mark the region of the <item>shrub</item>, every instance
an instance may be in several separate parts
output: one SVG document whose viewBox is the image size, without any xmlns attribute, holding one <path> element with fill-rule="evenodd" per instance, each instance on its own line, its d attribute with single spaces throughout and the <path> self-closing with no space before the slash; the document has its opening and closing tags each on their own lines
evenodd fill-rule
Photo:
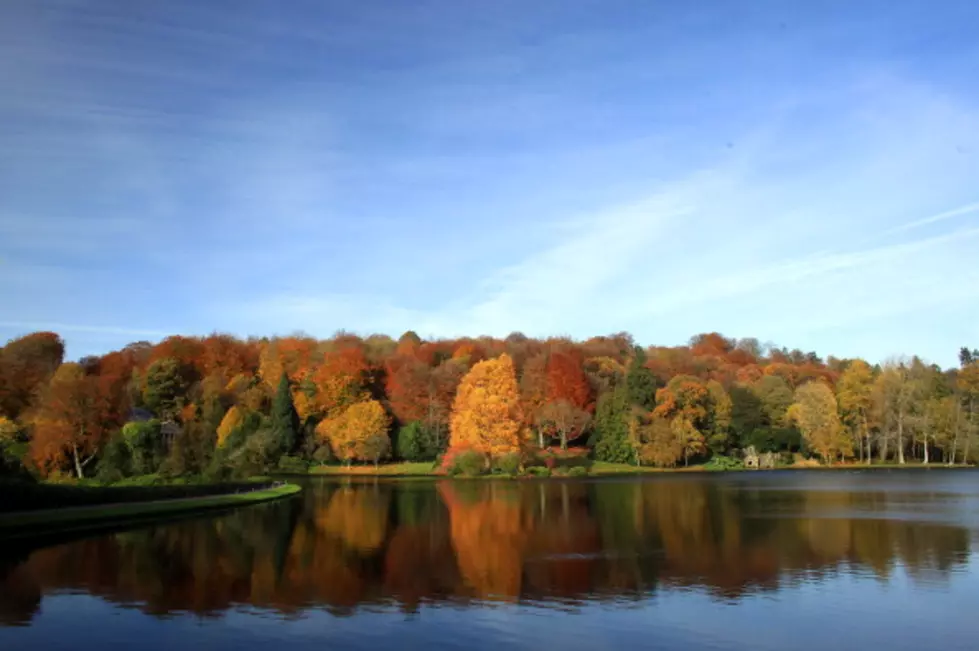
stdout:
<svg viewBox="0 0 979 651">
<path fill-rule="evenodd" d="M 516 453 L 510 453 L 497 458 L 494 463 L 494 469 L 505 475 L 516 475 L 519 471 L 521 463 L 520 455 Z"/>
<path fill-rule="evenodd" d="M 465 450 L 454 453 L 449 452 L 443 460 L 443 466 L 450 475 L 477 476 L 485 472 L 486 468 L 485 457 L 481 454 L 473 450 Z"/>
<path fill-rule="evenodd" d="M 125 438 L 121 434 L 112 438 L 103 451 L 102 455 L 98 462 L 96 478 L 100 483 L 111 483 L 120 481 L 132 474 L 132 454 Z"/>
<path fill-rule="evenodd" d="M 737 458 L 720 455 L 715 455 L 704 465 L 704 469 L 710 471 L 724 471 L 735 470 L 744 468 L 744 464 L 742 460 Z"/>
<path fill-rule="evenodd" d="M 306 474 L 308 470 L 306 462 L 299 458 L 294 456 L 285 455 L 280 458 L 277 469 L 279 472 L 297 474 Z"/>
<path fill-rule="evenodd" d="M 399 429 L 396 441 L 396 453 L 399 458 L 408 461 L 421 461 L 433 459 L 436 453 L 433 438 L 429 430 L 421 423 L 416 420 Z"/>
<path fill-rule="evenodd" d="M 588 471 L 586 467 L 582 466 L 576 466 L 568 469 L 568 475 L 572 477 L 582 477 L 588 475 Z"/>
<path fill-rule="evenodd" d="M 537 466 L 527 467 L 526 471 L 529 476 L 544 477 L 551 477 L 551 470 L 546 467 Z"/>
<path fill-rule="evenodd" d="M 329 463 L 335 459 L 329 446 L 324 444 L 317 447 L 312 456 L 313 460 L 321 464 L 325 464 Z"/>
</svg>

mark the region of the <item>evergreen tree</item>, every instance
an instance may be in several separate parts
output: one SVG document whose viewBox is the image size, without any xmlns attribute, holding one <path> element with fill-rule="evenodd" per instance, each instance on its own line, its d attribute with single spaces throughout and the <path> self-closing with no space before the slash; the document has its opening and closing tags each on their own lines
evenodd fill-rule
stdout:
<svg viewBox="0 0 979 651">
<path fill-rule="evenodd" d="M 282 454 L 288 454 L 295 448 L 298 436 L 299 420 L 297 412 L 294 406 L 288 376 L 282 373 L 271 407 L 270 422 L 273 434 L 278 441 Z"/>
<path fill-rule="evenodd" d="M 646 354 L 642 347 L 636 346 L 634 350 L 634 355 L 628 367 L 626 378 L 626 384 L 628 391 L 628 399 L 630 404 L 636 405 L 648 410 L 655 406 L 656 380 L 652 373 L 645 365 L 647 358 Z"/>
<path fill-rule="evenodd" d="M 631 408 L 629 402 L 630 393 L 627 386 L 620 386 L 602 395 L 598 403 L 594 422 L 593 447 L 596 460 L 620 463 L 632 463 L 635 459 L 635 451 L 629 435 L 629 420 Z"/>
</svg>

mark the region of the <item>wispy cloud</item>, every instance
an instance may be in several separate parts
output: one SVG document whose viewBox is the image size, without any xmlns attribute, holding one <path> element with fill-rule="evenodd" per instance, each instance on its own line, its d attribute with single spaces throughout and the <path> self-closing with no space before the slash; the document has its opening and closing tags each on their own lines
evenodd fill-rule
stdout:
<svg viewBox="0 0 979 651">
<path fill-rule="evenodd" d="M 887 231 L 889 233 L 898 233 L 917 228 L 923 226 L 970 214 L 979 213 L 979 202 L 971 203 L 949 210 L 903 224 Z"/>
<path fill-rule="evenodd" d="M 111 326 L 48 322 L 34 322 L 0 321 L 0 328 L 10 330 L 24 332 L 45 331 L 92 334 L 101 335 L 118 335 L 134 337 L 163 337 L 176 333 L 172 331 Z"/>
</svg>

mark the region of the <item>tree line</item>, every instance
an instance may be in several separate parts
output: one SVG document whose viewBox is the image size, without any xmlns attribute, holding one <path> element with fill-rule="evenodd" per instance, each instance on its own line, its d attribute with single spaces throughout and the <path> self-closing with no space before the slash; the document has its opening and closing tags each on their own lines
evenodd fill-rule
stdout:
<svg viewBox="0 0 979 651">
<path fill-rule="evenodd" d="M 461 458 L 478 465 L 518 464 L 539 449 L 586 450 L 595 460 L 664 467 L 740 457 L 745 450 L 820 461 L 972 463 L 978 454 L 979 351 L 962 348 L 958 368 L 943 369 L 917 357 L 896 358 L 877 364 L 763 345 L 756 339 L 728 339 L 716 333 L 697 335 L 682 347 L 640 346 L 626 333 L 575 341 L 566 338 L 532 339 L 516 332 L 506 338 L 423 339 L 409 331 L 396 340 L 383 334 L 362 337 L 342 332 L 324 341 L 307 336 L 241 339 L 221 334 L 199 337 L 171 336 L 155 344 L 141 341 L 103 355 L 65 363 L 63 342 L 55 332 L 37 332 L 9 341 L 0 351 L 0 468 L 3 472 L 96 477 L 109 481 L 140 474 L 228 476 L 302 467 L 311 463 L 443 460 L 445 468 Z"/>
</svg>

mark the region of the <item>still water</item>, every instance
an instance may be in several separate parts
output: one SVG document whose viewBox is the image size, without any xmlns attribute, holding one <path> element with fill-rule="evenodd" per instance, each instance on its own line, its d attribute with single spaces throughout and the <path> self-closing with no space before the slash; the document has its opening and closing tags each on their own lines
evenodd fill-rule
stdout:
<svg viewBox="0 0 979 651">
<path fill-rule="evenodd" d="M 308 480 L 300 498 L 220 514 L 44 546 L 33 542 L 0 550 L 0 649 L 444 649 L 834 649 L 976 649 L 979 641 L 979 473 L 971 471 L 881 471 L 799 471 L 567 481 L 380 481 Z"/>
</svg>

